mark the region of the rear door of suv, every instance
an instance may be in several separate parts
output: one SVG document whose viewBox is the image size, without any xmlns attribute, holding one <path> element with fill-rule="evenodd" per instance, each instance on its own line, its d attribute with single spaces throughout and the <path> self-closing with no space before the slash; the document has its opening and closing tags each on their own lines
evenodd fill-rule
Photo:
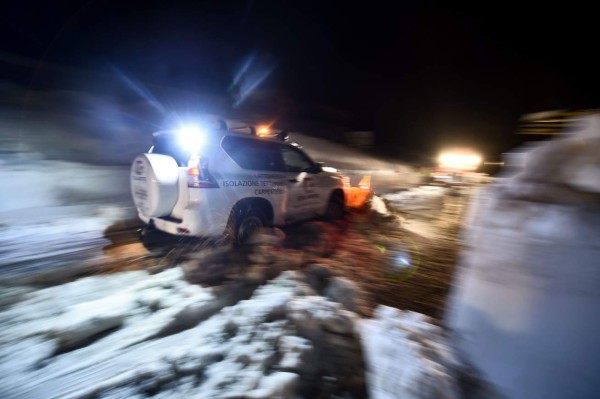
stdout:
<svg viewBox="0 0 600 399">
<path fill-rule="evenodd" d="M 261 197 L 267 199 L 272 205 L 275 217 L 274 224 L 281 224 L 285 222 L 284 217 L 286 213 L 287 195 L 287 176 L 281 155 L 280 144 L 272 141 L 230 135 L 225 137 L 220 145 L 238 167 L 222 170 L 220 185 L 227 196 L 235 196 L 238 200 L 250 197 Z"/>
</svg>

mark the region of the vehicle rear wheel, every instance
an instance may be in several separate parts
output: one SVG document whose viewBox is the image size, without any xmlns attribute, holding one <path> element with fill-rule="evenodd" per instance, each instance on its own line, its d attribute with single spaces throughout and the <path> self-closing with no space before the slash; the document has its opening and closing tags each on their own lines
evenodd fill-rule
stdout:
<svg viewBox="0 0 600 399">
<path fill-rule="evenodd" d="M 340 220 L 344 218 L 345 214 L 344 199 L 342 194 L 338 193 L 333 193 L 329 201 L 325 215 L 325 219 L 330 220 Z"/>
<path fill-rule="evenodd" d="M 259 230 L 266 225 L 264 216 L 259 209 L 255 209 L 251 207 L 240 207 L 236 206 L 232 212 L 227 225 L 223 234 L 216 242 L 217 245 L 225 245 L 229 244 L 238 245 L 242 245 L 247 242 L 249 238 Z"/>
<path fill-rule="evenodd" d="M 257 212 L 250 212 L 245 216 L 243 217 L 238 226 L 237 235 L 237 241 L 239 244 L 243 244 L 247 242 L 249 238 L 260 230 L 264 225 L 263 219 L 261 218 Z"/>
</svg>

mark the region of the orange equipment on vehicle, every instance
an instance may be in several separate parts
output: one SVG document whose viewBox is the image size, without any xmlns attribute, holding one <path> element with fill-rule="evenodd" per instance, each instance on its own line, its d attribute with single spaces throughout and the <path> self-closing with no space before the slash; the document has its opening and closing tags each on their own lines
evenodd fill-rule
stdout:
<svg viewBox="0 0 600 399">
<path fill-rule="evenodd" d="M 351 186 L 349 177 L 345 176 L 343 178 L 344 185 L 344 189 L 346 201 L 346 206 L 349 208 L 353 208 L 357 209 L 363 207 L 367 201 L 371 198 L 372 194 L 371 185 L 371 176 L 364 176 L 360 181 L 356 188 Z"/>
</svg>

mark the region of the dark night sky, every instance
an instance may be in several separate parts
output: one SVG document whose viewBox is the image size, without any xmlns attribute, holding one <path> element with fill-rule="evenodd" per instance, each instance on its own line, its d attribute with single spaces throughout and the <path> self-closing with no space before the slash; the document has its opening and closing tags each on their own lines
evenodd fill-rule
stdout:
<svg viewBox="0 0 600 399">
<path fill-rule="evenodd" d="M 270 73 L 257 89 L 275 92 L 304 104 L 322 104 L 350 112 L 354 129 L 376 130 L 378 147 L 389 154 L 431 154 L 449 144 L 476 146 L 490 159 L 528 137 L 514 135 L 517 118 L 524 113 L 553 109 L 596 106 L 599 98 L 595 41 L 598 37 L 592 10 L 574 3 L 520 7 L 516 4 L 479 2 L 477 6 L 463 5 L 444 6 L 439 2 L 401 1 L 392 7 L 392 2 L 356 2 L 218 1 L 197 2 L 157 1 L 52 1 L 38 4 L 23 0 L 0 15 L 1 54 L 17 55 L 43 61 L 40 66 L 51 63 L 95 71 L 108 71 L 114 65 L 142 81 L 224 95 L 237 70 L 249 56 L 255 55 L 254 67 Z M 0 78 L 30 85 L 33 71 L 17 72 L 7 61 L 0 61 Z"/>
</svg>

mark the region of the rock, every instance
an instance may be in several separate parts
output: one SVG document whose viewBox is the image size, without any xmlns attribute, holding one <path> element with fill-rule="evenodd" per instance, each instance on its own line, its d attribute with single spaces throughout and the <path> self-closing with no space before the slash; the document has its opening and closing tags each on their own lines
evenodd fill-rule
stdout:
<svg viewBox="0 0 600 399">
<path fill-rule="evenodd" d="M 333 277 L 330 282 L 325 291 L 325 295 L 335 301 L 340 303 L 349 310 L 355 312 L 359 312 L 360 306 L 359 307 L 360 297 L 360 289 L 358 285 L 351 280 L 343 277 Z"/>
<path fill-rule="evenodd" d="M 266 267 L 262 265 L 251 265 L 244 270 L 244 279 L 248 282 L 252 284 L 257 284 L 255 285 L 263 284 L 267 280 Z"/>
<path fill-rule="evenodd" d="M 354 325 L 356 317 L 354 313 L 346 310 L 338 303 L 319 296 L 294 298 L 288 302 L 288 317 L 294 324 L 300 335 L 309 339 L 314 346 L 315 360 L 312 364 L 312 373 L 316 376 L 329 376 L 333 377 L 334 392 L 354 392 L 354 397 L 364 397 L 364 364 L 360 344 L 356 335 Z"/>
<path fill-rule="evenodd" d="M 252 253 L 248 253 L 247 257 L 250 262 L 256 264 L 260 264 L 267 265 L 273 263 L 276 257 L 272 253 L 273 249 L 270 247 L 260 247 L 253 249 Z"/>
<path fill-rule="evenodd" d="M 289 399 L 294 399 L 296 396 L 295 389 L 299 379 L 298 374 L 287 372 L 275 372 L 261 379 L 258 388 L 248 392 L 245 396 L 249 399 L 270 399 L 274 398 Z"/>
<path fill-rule="evenodd" d="M 135 296 L 131 294 L 122 294 L 79 304 L 72 306 L 64 313 L 55 319 L 48 334 L 52 338 L 57 339 L 60 351 L 69 350 L 84 342 L 97 334 L 119 327 L 135 306 Z"/>
<path fill-rule="evenodd" d="M 282 336 L 279 341 L 278 348 L 281 359 L 276 367 L 280 370 L 285 371 L 289 371 L 299 373 L 304 373 L 313 367 L 312 357 L 313 345 L 309 340 L 295 336 Z"/>
<path fill-rule="evenodd" d="M 317 293 L 322 294 L 327 286 L 332 275 L 333 274 L 329 268 L 321 264 L 311 264 L 306 268 L 305 273 L 305 280 Z"/>
<path fill-rule="evenodd" d="M 324 318 L 323 323 L 323 328 L 328 331 L 338 334 L 352 335 L 354 332 L 355 315 L 350 312 L 342 310 L 340 310 L 336 313 L 333 313 L 330 317 Z"/>
<path fill-rule="evenodd" d="M 281 229 L 277 228 L 261 228 L 258 232 L 252 235 L 248 240 L 247 245 L 250 246 L 280 246 L 285 238 L 285 234 Z"/>
</svg>

